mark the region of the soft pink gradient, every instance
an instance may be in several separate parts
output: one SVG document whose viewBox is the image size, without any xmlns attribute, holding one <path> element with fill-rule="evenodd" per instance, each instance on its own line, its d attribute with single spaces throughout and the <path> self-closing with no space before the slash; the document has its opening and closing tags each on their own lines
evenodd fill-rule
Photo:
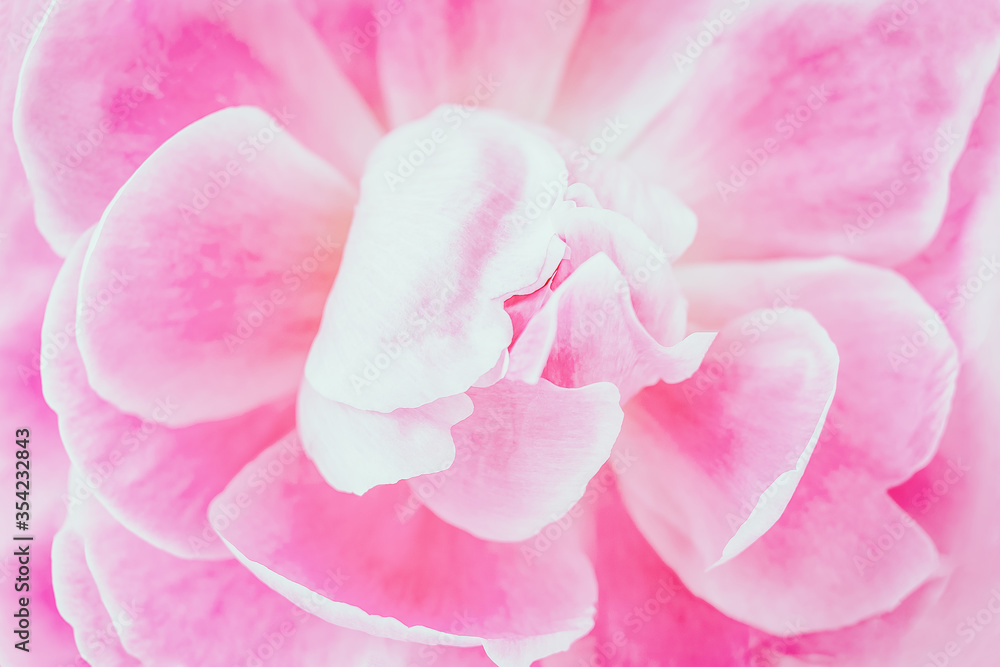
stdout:
<svg viewBox="0 0 1000 667">
<path fill-rule="evenodd" d="M 166 0 L 12 1 L 0 13 L 7 44 L 0 59 L 1 272 L 9 289 L 0 307 L 5 437 L 32 428 L 32 654 L 0 644 L 2 665 L 103 665 L 450 667 L 917 665 L 993 667 L 1000 640 L 1000 534 L 997 522 L 1000 264 L 1000 7 L 990 1 L 897 3 L 883 0 L 515 0 Z M 0 559 L 0 613 L 9 620 L 15 608 L 9 562 Z M 12 456 L 3 456 L 0 478 L 13 489 Z"/>
</svg>

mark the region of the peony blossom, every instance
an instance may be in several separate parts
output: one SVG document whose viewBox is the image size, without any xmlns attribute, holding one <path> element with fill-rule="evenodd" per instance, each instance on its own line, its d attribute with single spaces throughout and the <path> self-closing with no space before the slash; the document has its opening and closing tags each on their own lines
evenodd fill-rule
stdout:
<svg viewBox="0 0 1000 667">
<path fill-rule="evenodd" d="M 23 489 L 0 566 L 3 665 L 94 665 L 453 667 L 992 666 L 1000 652 L 1000 526 L 998 522 L 1000 343 L 1000 5 L 980 0 L 948 5 L 927 0 L 623 0 L 291 0 L 10 0 L 0 13 L 6 44 L 0 63 L 2 269 L 10 289 L 0 308 L 5 444 L 0 469 L 4 489 Z"/>
</svg>

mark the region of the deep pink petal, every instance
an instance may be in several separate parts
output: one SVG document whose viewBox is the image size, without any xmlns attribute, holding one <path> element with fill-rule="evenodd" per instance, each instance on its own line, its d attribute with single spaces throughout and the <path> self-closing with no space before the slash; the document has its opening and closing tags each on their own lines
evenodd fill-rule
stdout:
<svg viewBox="0 0 1000 667">
<path fill-rule="evenodd" d="M 693 596 L 649 545 L 636 528 L 624 507 L 613 482 L 605 485 L 592 485 L 587 505 L 595 525 L 595 563 L 601 598 L 593 632 L 573 645 L 570 651 L 545 660 L 541 667 L 576 667 L 598 665 L 605 667 L 630 667 L 661 664 L 688 667 L 727 667 L 744 664 L 750 646 L 758 632 L 725 616 L 706 602 Z"/>
<path fill-rule="evenodd" d="M 449 121 L 457 108 L 444 106 L 432 116 L 393 131 L 370 158 L 341 270 L 325 308 L 321 330 L 310 352 L 306 373 L 311 385 L 325 397 L 364 410 L 390 412 L 398 408 L 413 408 L 465 391 L 494 366 L 512 339 L 511 319 L 503 310 L 505 298 L 534 291 L 548 281 L 565 251 L 549 213 L 566 188 L 566 168 L 558 153 L 540 138 L 496 114 L 482 111 L 454 127 Z"/>
<path fill-rule="evenodd" d="M 329 486 L 303 454 L 294 433 L 247 466 L 212 506 L 213 521 L 222 521 L 228 507 L 235 517 L 219 532 L 244 564 L 267 584 L 299 605 L 312 598 L 315 614 L 333 623 L 384 637 L 434 644 L 482 647 L 500 667 L 520 666 L 564 649 L 591 629 L 597 590 L 590 565 L 574 541 L 565 538 L 537 557 L 523 551 L 524 545 L 484 542 L 442 521 L 417 502 L 407 507 L 410 490 L 405 484 L 376 487 L 361 497 L 337 492 Z M 335 590 L 324 590 L 321 585 L 330 572 L 342 573 L 343 584 Z"/>
<path fill-rule="evenodd" d="M 77 292 L 81 267 L 91 232 L 86 232 L 69 255 L 53 287 L 42 332 L 43 382 L 47 402 L 58 414 L 63 444 L 79 473 L 68 493 L 73 505 L 95 494 L 118 520 L 140 536 L 168 552 L 187 558 L 227 558 L 232 557 L 207 521 L 208 504 L 247 462 L 295 424 L 291 397 L 224 422 L 207 422 L 176 430 L 164 424 L 168 415 L 182 408 L 184 396 L 162 396 L 153 417 L 145 419 L 125 414 L 98 397 L 89 386 L 76 341 Z"/>
<path fill-rule="evenodd" d="M 64 254 L 78 235 L 97 222 L 115 194 L 145 159 L 170 137 L 198 119 L 231 105 L 254 105 L 268 110 L 299 140 L 350 177 L 358 178 L 365 158 L 381 132 L 366 105 L 331 60 L 315 31 L 287 2 L 224 3 L 213 0 L 193 0 L 180 5 L 145 0 L 123 4 L 109 0 L 86 0 L 62 6 L 47 17 L 22 70 L 15 123 L 20 147 L 35 197 L 41 231 L 57 251 Z M 175 196 L 178 204 L 191 202 L 194 187 L 204 194 L 211 187 L 210 173 L 224 168 L 225 163 L 206 169 L 207 162 L 192 166 L 200 177 Z M 232 159 L 237 146 L 248 137 L 233 134 Z"/>
<path fill-rule="evenodd" d="M 621 426 L 618 389 L 608 382 L 575 389 L 560 388 L 542 379 L 537 384 L 503 380 L 487 388 L 469 390 L 475 409 L 472 416 L 451 429 L 457 450 L 453 464 L 443 472 L 408 480 L 415 495 L 440 518 L 484 540 L 521 541 L 538 533 L 545 525 L 564 516 L 583 495 L 587 483 L 608 458 Z"/>
<path fill-rule="evenodd" d="M 947 201 L 949 176 L 959 158 L 1000 53 L 1000 8 L 988 0 L 952 5 L 926 3 L 897 27 L 899 3 L 888 0 L 874 2 L 734 3 L 731 25 L 719 25 L 717 38 L 705 27 L 694 26 L 690 42 L 674 46 L 678 53 L 693 52 L 690 82 L 634 143 L 627 161 L 648 179 L 676 191 L 699 217 L 699 233 L 691 252 L 691 258 L 762 258 L 791 255 L 821 256 L 833 253 L 891 266 L 912 257 L 931 241 L 940 225 Z M 679 64 L 659 61 L 660 68 L 678 68 Z M 691 46 L 698 38 L 710 43 L 707 47 Z"/>
<path fill-rule="evenodd" d="M 285 133 L 272 131 L 272 120 L 259 110 L 243 107 L 208 115 L 165 143 L 130 179 L 105 214 L 92 239 L 81 277 L 77 320 L 79 345 L 93 390 L 123 411 L 153 419 L 155 404 L 170 396 L 179 407 L 160 421 L 172 426 L 229 418 L 270 401 L 283 398 L 297 391 L 308 348 L 318 328 L 323 304 L 338 267 L 354 200 L 354 190 L 339 174 Z M 272 140 L 259 151 L 244 144 L 248 135 L 266 136 Z M 191 199 L 192 191 L 212 186 L 215 197 L 199 202 Z"/>
<path fill-rule="evenodd" d="M 390 121 L 395 125 L 420 118 L 442 103 L 463 104 L 466 115 L 481 106 L 505 110 L 539 121 L 547 112 L 555 95 L 567 57 L 586 15 L 586 0 L 578 0 L 580 7 L 565 17 L 560 15 L 559 0 L 426 0 L 420 3 L 400 3 L 402 10 L 389 18 L 378 39 L 379 74 Z"/>
</svg>

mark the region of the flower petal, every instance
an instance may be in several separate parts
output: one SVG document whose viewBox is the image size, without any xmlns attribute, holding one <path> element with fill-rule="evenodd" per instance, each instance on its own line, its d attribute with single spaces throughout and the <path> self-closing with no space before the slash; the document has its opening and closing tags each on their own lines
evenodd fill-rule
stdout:
<svg viewBox="0 0 1000 667">
<path fill-rule="evenodd" d="M 712 330 L 750 309 L 765 309 L 747 330 L 751 336 L 764 334 L 780 316 L 778 312 L 789 306 L 810 311 L 837 346 L 840 362 L 836 396 L 829 415 L 837 426 L 828 430 L 837 443 L 816 455 L 836 457 L 839 464 L 866 471 L 888 488 L 906 480 L 929 461 L 939 441 L 952 398 L 958 366 L 955 346 L 930 307 L 902 277 L 893 271 L 833 258 L 817 260 L 706 264 L 677 267 L 677 275 L 689 300 L 691 325 Z"/>
<path fill-rule="evenodd" d="M 454 463 L 443 472 L 408 480 L 408 484 L 423 504 L 447 522 L 485 540 L 520 541 L 536 535 L 545 525 L 562 517 L 583 496 L 587 483 L 607 460 L 620 429 L 622 416 L 617 388 L 606 382 L 575 389 L 560 388 L 542 379 L 536 385 L 504 380 L 488 388 L 469 390 L 475 409 L 471 417 L 452 428 L 457 450 Z"/>
<path fill-rule="evenodd" d="M 660 381 L 679 382 L 695 374 L 715 335 L 711 333 L 694 333 L 672 347 L 665 347 L 656 342 L 639 322 L 632 305 L 624 277 L 606 254 L 600 252 L 584 262 L 562 282 L 541 310 L 529 323 L 513 347 L 509 377 L 534 383 L 540 376 L 561 387 L 580 387 L 599 382 L 612 382 L 619 388 L 623 405 L 642 388 Z"/>
<path fill-rule="evenodd" d="M 298 399 L 298 426 L 305 451 L 329 484 L 340 491 L 361 495 L 379 484 L 390 484 L 419 475 L 447 469 L 455 459 L 455 444 L 451 433 L 452 427 L 472 414 L 472 401 L 464 394 L 443 398 L 417 408 L 400 408 L 390 413 L 365 411 L 325 398 L 304 380 Z"/>
<path fill-rule="evenodd" d="M 68 492 L 74 503 L 95 494 L 118 520 L 149 542 L 179 557 L 216 559 L 232 557 L 207 521 L 208 504 L 243 466 L 294 424 L 294 412 L 289 399 L 222 422 L 205 422 L 177 430 L 164 425 L 167 416 L 181 408 L 182 396 L 161 396 L 153 419 L 144 419 L 127 415 L 98 397 L 90 387 L 76 342 L 77 290 L 85 252 L 89 244 L 90 232 L 85 233 L 67 258 L 53 288 L 42 329 L 43 359 L 42 378 L 46 399 L 59 416 L 59 427 L 66 450 L 80 474 Z"/>
<path fill-rule="evenodd" d="M 949 175 L 958 160 L 1000 52 L 1000 9 L 990 0 L 975 1 L 956 6 L 928 3 L 909 17 L 891 0 L 872 2 L 753 3 L 741 1 L 730 7 L 730 21 L 723 23 L 720 14 L 705 16 L 706 24 L 693 27 L 688 44 L 677 44 L 677 52 L 697 74 L 631 147 L 624 159 L 647 178 L 676 192 L 697 213 L 700 231 L 690 252 L 693 259 L 759 258 L 837 254 L 891 266 L 911 258 L 933 239 L 945 210 Z M 661 69 L 680 66 L 657 61 Z"/>
<path fill-rule="evenodd" d="M 464 392 L 494 366 L 513 336 L 510 317 L 503 310 L 505 298 L 534 291 L 549 279 L 563 255 L 564 245 L 556 235 L 549 211 L 566 188 L 566 167 L 556 151 L 537 136 L 494 113 L 480 112 L 463 121 L 456 107 L 444 107 L 430 117 L 395 130 L 380 145 L 369 162 L 342 267 L 326 305 L 321 329 L 312 347 L 306 369 L 307 380 L 323 396 L 356 408 L 384 412 L 415 407 Z"/>
<path fill-rule="evenodd" d="M 426 0 L 418 4 L 406 4 L 398 14 L 387 21 L 378 38 L 379 73 L 390 120 L 394 126 L 421 117 L 442 103 L 461 103 L 470 108 L 485 106 L 510 111 L 529 119 L 540 120 L 547 112 L 555 95 L 566 59 L 587 13 L 584 6 L 566 16 L 560 13 L 560 0 L 476 0 Z"/>
<path fill-rule="evenodd" d="M 985 339 L 1000 285 L 995 279 L 1000 271 L 1000 227 L 996 223 L 1000 209 L 1000 72 L 993 79 L 964 151 L 951 176 L 948 205 L 941 228 L 931 244 L 917 257 L 898 268 L 916 287 L 941 316 L 966 360 Z"/>
<path fill-rule="evenodd" d="M 317 330 L 322 305 L 335 276 L 354 201 L 354 190 L 339 174 L 276 127 L 266 114 L 252 108 L 235 108 L 209 115 L 166 142 L 130 179 L 107 210 L 92 239 L 81 277 L 78 311 L 79 345 L 91 384 L 98 395 L 125 412 L 154 419 L 153 406 L 165 397 L 183 398 L 183 406 L 160 420 L 171 427 L 228 418 L 296 392 L 309 346 Z M 215 196 L 191 202 L 193 188 Z M 248 134 L 261 139 L 261 151 L 246 143 Z"/>
<path fill-rule="evenodd" d="M 410 489 L 404 484 L 378 487 L 359 497 L 334 491 L 305 457 L 294 434 L 273 446 L 242 471 L 212 506 L 213 521 L 223 519 L 227 505 L 243 508 L 220 533 L 240 560 L 267 584 L 299 605 L 312 599 L 312 612 L 330 622 L 383 637 L 433 644 L 482 647 L 500 667 L 527 667 L 531 661 L 567 648 L 572 641 L 590 631 L 597 592 L 589 563 L 576 544 L 564 539 L 543 555 L 530 560 L 522 551 L 522 545 L 484 542 L 446 524 L 420 505 L 405 507 Z M 331 570 L 343 575 L 343 585 L 333 591 L 320 586 Z"/>
<path fill-rule="evenodd" d="M 573 645 L 570 651 L 545 660 L 540 667 L 579 667 L 583 665 L 600 665 L 604 667 L 632 667 L 638 665 L 688 665 L 702 667 L 729 667 L 744 663 L 748 648 L 758 632 L 726 616 L 687 590 L 674 573 L 653 550 L 639 532 L 624 507 L 613 482 L 607 486 L 595 487 L 592 515 L 595 534 L 595 563 L 601 598 L 593 632 Z"/>
<path fill-rule="evenodd" d="M 776 324 L 757 338 L 747 334 L 760 311 L 736 319 L 722 329 L 709 351 L 705 364 L 692 379 L 673 385 L 661 383 L 642 391 L 628 405 L 619 445 L 630 450 L 642 463 L 620 480 L 623 495 L 657 511 L 655 527 L 665 523 L 685 537 L 684 544 L 703 569 L 717 566 L 741 553 L 775 524 L 790 501 L 817 443 L 837 385 L 838 358 L 835 346 L 815 319 L 803 311 L 787 309 Z M 654 527 L 640 523 L 648 535 Z"/>
<path fill-rule="evenodd" d="M 237 105 L 257 105 L 282 119 L 282 124 L 309 148 L 351 177 L 358 178 L 364 159 L 382 131 L 364 103 L 330 59 L 315 32 L 287 2 L 220 3 L 214 0 L 194 0 L 181 6 L 144 0 L 122 4 L 113 0 L 81 0 L 48 13 L 26 59 L 20 78 L 15 123 L 18 141 L 35 197 L 40 230 L 57 251 L 65 255 L 78 235 L 97 222 L 117 191 L 158 147 L 189 124 L 220 109 Z M 209 186 L 207 169 L 194 185 L 200 188 Z M 187 190 L 177 196 L 191 200 Z"/>
<path fill-rule="evenodd" d="M 326 623 L 311 613 L 317 604 L 305 598 L 298 607 L 266 587 L 237 561 L 212 562 L 180 560 L 143 542 L 120 525 L 93 500 L 84 504 L 76 521 L 83 540 L 86 562 L 104 608 L 118 623 L 109 630 L 117 630 L 123 648 L 146 664 L 178 664 L 211 667 L 264 663 L 316 667 L 329 666 L 331 654 L 346 664 L 408 667 L 415 658 L 430 655 L 447 667 L 466 666 L 485 667 L 491 663 L 480 650 L 421 646 L 375 638 Z M 324 572 L 322 586 L 311 593 L 315 601 L 344 585 L 340 571 Z M 78 607 L 83 600 L 73 599 L 78 592 L 64 583 L 61 598 Z M 100 616 L 100 608 L 89 612 Z"/>
</svg>

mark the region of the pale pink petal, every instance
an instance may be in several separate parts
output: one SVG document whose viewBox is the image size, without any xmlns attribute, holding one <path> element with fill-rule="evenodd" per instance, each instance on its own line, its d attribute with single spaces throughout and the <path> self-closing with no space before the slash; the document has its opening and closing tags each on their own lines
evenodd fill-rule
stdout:
<svg viewBox="0 0 1000 667">
<path fill-rule="evenodd" d="M 247 466 L 212 506 L 213 519 L 223 520 L 226 506 L 243 508 L 220 533 L 244 564 L 267 584 L 299 605 L 312 600 L 314 613 L 329 622 L 389 638 L 445 645 L 482 646 L 499 667 L 519 667 L 564 649 L 591 629 L 597 591 L 589 563 L 574 541 L 564 539 L 540 556 L 529 559 L 522 544 L 487 543 L 447 524 L 418 503 L 408 508 L 409 487 L 404 484 L 376 487 L 362 497 L 336 492 L 303 455 L 294 433 Z M 323 589 L 322 582 L 332 571 L 342 575 L 342 585 L 335 590 Z"/>
<path fill-rule="evenodd" d="M 564 516 L 583 495 L 587 484 L 608 458 L 620 430 L 622 415 L 617 388 L 606 382 L 575 389 L 560 388 L 542 379 L 536 385 L 504 380 L 488 388 L 469 390 L 475 407 L 471 417 L 452 428 L 456 450 L 453 464 L 443 472 L 407 480 L 412 490 L 438 517 L 484 540 L 521 541 L 538 533 L 545 525 Z"/>
<path fill-rule="evenodd" d="M 60 613 L 73 628 L 77 646 L 83 658 L 92 666 L 121 667 L 140 666 L 140 662 L 123 648 L 116 628 L 126 619 L 121 615 L 113 620 L 100 598 L 97 586 L 87 564 L 83 539 L 74 527 L 67 523 L 56 536 L 52 549 L 54 590 Z"/>
<path fill-rule="evenodd" d="M 1000 74 L 995 74 L 962 156 L 951 176 L 948 205 L 941 228 L 931 244 L 918 257 L 899 267 L 900 272 L 910 280 L 941 316 L 963 354 L 963 359 L 968 358 L 985 339 L 1000 285 L 997 275 L 1000 271 L 1000 171 Z"/>
<path fill-rule="evenodd" d="M 1000 9 L 991 0 L 980 0 L 954 5 L 927 2 L 897 27 L 899 5 L 895 1 L 750 3 L 741 1 L 730 6 L 736 17 L 713 37 L 706 26 L 692 26 L 691 41 L 703 39 L 709 46 L 676 45 L 677 52 L 693 52 L 691 81 L 632 145 L 626 160 L 645 177 L 676 192 L 698 215 L 699 233 L 689 256 L 700 259 L 841 255 L 892 265 L 913 257 L 935 236 L 945 210 L 950 173 L 960 156 L 1000 52 Z M 679 67 L 674 63 L 657 61 L 659 68 Z M 704 19 L 718 22 L 719 14 Z"/>
<path fill-rule="evenodd" d="M 614 263 L 624 278 L 614 286 L 617 292 L 627 289 L 636 315 L 641 324 L 656 341 L 664 345 L 672 345 L 684 338 L 686 324 L 686 302 L 674 277 L 665 248 L 657 245 L 625 216 L 610 210 L 585 206 L 576 207 L 559 213 L 559 233 L 569 248 L 568 259 L 560 267 L 552 286 L 557 289 L 563 276 L 567 276 L 589 258 L 600 252 L 606 254 Z"/>
<path fill-rule="evenodd" d="M 723 328 L 710 349 L 702 368 L 690 380 L 674 385 L 660 383 L 641 392 L 626 407 L 627 418 L 618 442 L 641 462 L 619 481 L 624 495 L 656 510 L 657 524 L 640 524 L 649 536 L 662 522 L 685 538 L 685 557 L 695 558 L 703 571 L 736 557 L 771 528 L 780 517 L 796 489 L 815 448 L 837 385 L 838 352 L 821 326 L 803 310 L 783 311 L 780 322 L 755 340 L 746 333 L 758 311 L 733 320 Z"/>
<path fill-rule="evenodd" d="M 107 0 L 85 0 L 64 5 L 47 16 L 22 70 L 15 118 L 18 140 L 35 197 L 40 229 L 56 250 L 64 254 L 78 235 L 95 223 L 117 191 L 152 152 L 187 125 L 224 107 L 251 104 L 266 109 L 303 143 L 351 177 L 358 178 L 365 158 L 381 132 L 369 110 L 330 58 L 315 31 L 293 8 L 282 2 L 227 3 L 214 0 L 194 0 L 180 4 L 146 0 L 124 3 Z M 190 184 L 202 191 L 211 184 L 210 170 L 198 164 L 199 180 Z M 249 137 L 233 135 L 233 150 Z M 191 200 L 192 192 L 186 188 L 177 204 Z"/>
<path fill-rule="evenodd" d="M 162 422 L 173 427 L 232 417 L 270 401 L 281 399 L 296 392 L 309 346 L 319 326 L 322 305 L 335 276 L 351 215 L 355 191 L 339 174 L 285 133 L 273 130 L 272 119 L 257 109 L 242 107 L 218 112 L 186 128 L 156 151 L 129 180 L 105 214 L 90 243 L 81 278 L 77 319 L 79 345 L 91 384 L 97 394 L 125 412 L 153 419 L 156 402 L 170 397 L 181 403 Z M 243 143 L 250 134 L 270 139 L 259 151 Z M 199 202 L 191 193 L 203 190 L 214 195 Z"/>
<path fill-rule="evenodd" d="M 299 430 L 306 453 L 329 484 L 338 490 L 359 495 L 380 484 L 389 484 L 430 472 L 439 472 L 450 467 L 456 457 L 451 428 L 472 414 L 472 400 L 464 394 L 442 398 L 417 408 L 400 408 L 390 413 L 364 411 L 326 398 L 317 392 L 307 380 L 302 382 L 297 405 Z"/>
<path fill-rule="evenodd" d="M 126 651 L 146 664 L 169 664 L 226 667 L 233 665 L 276 664 L 303 667 L 326 667 L 334 656 L 345 665 L 376 665 L 387 667 L 409 667 L 415 659 L 431 656 L 445 667 L 487 667 L 490 663 L 480 649 L 433 648 L 376 638 L 328 624 L 312 614 L 321 599 L 345 586 L 346 576 L 335 568 L 324 572 L 314 591 L 297 606 L 267 588 L 237 561 L 211 562 L 182 560 L 155 549 L 123 528 L 93 500 L 81 507 L 77 520 L 85 551 L 86 563 L 106 613 L 119 622 L 113 627 Z M 79 608 L 83 602 L 74 595 L 93 592 L 70 587 L 71 581 L 62 580 L 64 605 Z M 79 618 L 85 624 L 93 618 Z M 101 615 L 98 608 L 89 614 Z"/>
<path fill-rule="evenodd" d="M 242 467 L 295 423 L 291 397 L 224 422 L 207 422 L 176 430 L 164 424 L 169 415 L 183 408 L 184 396 L 160 396 L 153 418 L 144 419 L 127 415 L 98 397 L 89 385 L 76 342 L 77 291 L 82 263 L 91 232 L 85 232 L 67 258 L 53 288 L 42 330 L 42 376 L 47 402 L 58 414 L 63 443 L 79 474 L 67 492 L 73 505 L 95 494 L 118 520 L 144 539 L 169 552 L 187 558 L 227 558 L 232 557 L 207 521 L 207 505 Z"/>
<path fill-rule="evenodd" d="M 622 489 L 630 514 L 657 552 L 676 572 L 692 592 L 732 618 L 774 634 L 783 634 L 793 622 L 797 633 L 841 628 L 893 609 L 938 570 L 938 556 L 931 538 L 865 473 L 845 466 L 825 466 L 817 460 L 818 453 L 780 519 L 770 530 L 735 558 L 706 571 L 702 558 L 683 530 L 676 528 L 668 512 L 653 498 Z M 821 441 L 819 449 L 836 447 Z"/>
<path fill-rule="evenodd" d="M 512 340 L 512 323 L 502 306 L 508 297 L 534 291 L 547 281 L 562 258 L 565 245 L 557 238 L 550 212 L 566 188 L 566 168 L 558 153 L 543 140 L 496 114 L 481 111 L 456 128 L 447 122 L 456 107 L 443 107 L 429 117 L 396 130 L 385 139 L 371 157 L 340 273 L 326 305 L 321 329 L 310 352 L 306 373 L 311 385 L 325 397 L 363 410 L 390 412 L 398 408 L 415 408 L 437 399 L 462 393 L 493 367 Z"/>
<path fill-rule="evenodd" d="M 714 337 L 713 333 L 694 333 L 672 347 L 664 347 L 653 339 L 636 317 L 625 279 L 609 257 L 602 252 L 585 261 L 558 287 L 543 308 L 529 323 L 513 347 L 509 377 L 532 383 L 540 377 L 562 387 L 579 387 L 598 382 L 612 382 L 619 388 L 623 404 L 644 387 L 663 381 L 680 382 L 695 373 Z"/>
<path fill-rule="evenodd" d="M 579 8 L 564 17 L 560 15 L 560 0 L 426 0 L 418 4 L 402 3 L 403 9 L 387 23 L 378 38 L 378 67 L 389 118 L 394 126 L 421 117 L 442 103 L 462 104 L 470 113 L 479 106 L 505 110 L 538 121 L 549 111 L 563 72 L 564 65 L 585 17 L 587 0 L 577 0 Z"/>
<path fill-rule="evenodd" d="M 901 483 L 929 461 L 939 441 L 952 398 L 958 366 L 955 345 L 929 305 L 897 274 L 888 270 L 839 259 L 703 264 L 676 269 L 690 303 L 689 316 L 693 326 L 714 330 L 727 321 L 754 308 L 765 310 L 744 329 L 752 341 L 758 339 L 779 321 L 783 310 L 791 306 L 809 311 L 829 334 L 838 349 L 840 364 L 836 396 L 829 415 L 836 426 L 827 429 L 836 442 L 816 454 L 856 470 L 866 470 L 886 488 Z"/>
</svg>

